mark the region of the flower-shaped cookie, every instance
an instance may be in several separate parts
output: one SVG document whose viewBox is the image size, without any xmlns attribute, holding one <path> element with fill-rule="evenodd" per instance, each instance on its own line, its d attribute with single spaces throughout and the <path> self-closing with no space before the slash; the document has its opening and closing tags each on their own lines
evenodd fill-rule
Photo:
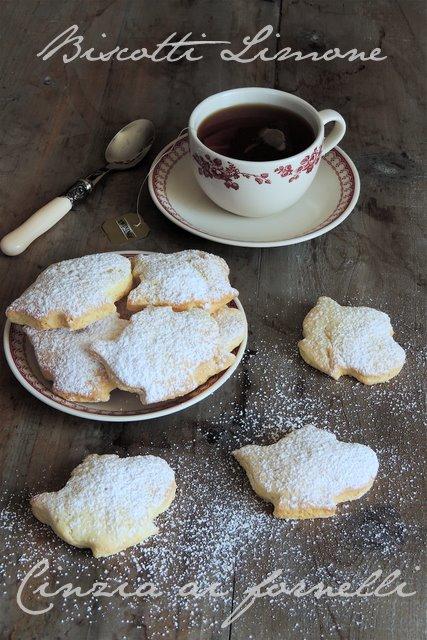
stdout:
<svg viewBox="0 0 427 640">
<path fill-rule="evenodd" d="M 101 253 L 64 261 L 51 265 L 39 275 L 35 282 L 16 300 L 6 310 L 7 317 L 13 322 L 30 326 L 40 329 L 67 327 L 73 330 L 80 329 L 99 319 L 116 311 L 114 302 L 127 294 L 132 285 L 131 262 L 126 258 L 116 253 Z"/>
<path fill-rule="evenodd" d="M 53 381 L 53 391 L 63 398 L 78 402 L 90 402 L 107 401 L 111 392 L 116 386 L 107 375 L 104 367 L 99 361 L 88 349 L 88 344 L 97 339 L 103 339 L 107 340 L 116 338 L 128 323 L 115 313 L 93 323 L 84 329 L 73 331 L 66 329 L 54 329 L 47 331 L 30 327 L 23 328 L 33 346 L 38 363 L 43 374 L 46 378 Z"/>
<path fill-rule="evenodd" d="M 378 472 L 378 460 L 373 450 L 366 446 L 338 441 L 332 433 L 310 425 L 294 431 L 274 444 L 267 446 L 248 445 L 232 453 L 246 471 L 252 487 L 257 494 L 274 505 L 274 517 L 281 518 L 303 519 L 333 516 L 338 503 L 359 498 L 370 489 Z"/>
<path fill-rule="evenodd" d="M 127 303 L 129 310 L 136 311 L 148 306 L 170 306 L 177 311 L 187 310 L 196 307 L 213 311 L 225 305 L 238 295 L 238 291 L 232 288 L 229 281 L 229 269 L 226 263 L 221 257 L 198 250 L 188 250 L 171 254 L 154 253 L 150 254 L 140 254 L 133 260 L 133 275 L 140 280 L 140 284 L 130 292 Z"/>
<path fill-rule="evenodd" d="M 203 383 L 210 377 L 229 367 L 236 357 L 226 348 L 231 340 L 220 330 L 218 322 L 208 312 L 201 309 L 192 309 L 188 311 L 176 312 L 169 307 L 149 307 L 133 315 L 128 325 L 116 340 L 106 341 L 99 340 L 92 344 L 91 349 L 100 359 L 118 388 L 139 394 L 142 404 L 155 403 L 187 394 Z"/>
<path fill-rule="evenodd" d="M 307 314 L 303 324 L 304 339 L 298 344 L 301 355 L 307 363 L 337 380 L 343 375 L 350 375 L 367 385 L 388 381 L 399 373 L 405 361 L 405 352 L 393 339 L 393 331 L 388 314 L 366 307 L 344 307 L 327 297 L 320 297 L 315 307 Z"/>
<path fill-rule="evenodd" d="M 164 459 L 150 455 L 120 458 L 116 455 L 93 455 L 87 456 L 82 463 L 74 469 L 64 488 L 57 492 L 38 494 L 31 499 L 31 507 L 34 514 L 40 521 L 50 526 L 56 534 L 68 543 L 80 548 L 90 547 L 95 557 L 107 556 L 118 552 L 141 542 L 158 531 L 153 519 L 169 507 L 175 496 L 175 486 L 174 472 Z"/>
</svg>

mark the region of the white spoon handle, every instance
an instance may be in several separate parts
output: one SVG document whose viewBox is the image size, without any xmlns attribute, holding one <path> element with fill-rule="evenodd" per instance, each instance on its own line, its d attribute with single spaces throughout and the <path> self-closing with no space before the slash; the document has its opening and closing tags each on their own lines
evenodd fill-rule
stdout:
<svg viewBox="0 0 427 640">
<path fill-rule="evenodd" d="M 23 252 L 33 241 L 52 227 L 64 216 L 72 209 L 72 203 L 68 197 L 61 196 L 55 198 L 35 212 L 31 217 L 16 229 L 8 234 L 1 240 L 0 245 L 1 251 L 7 255 L 14 256 Z"/>
</svg>

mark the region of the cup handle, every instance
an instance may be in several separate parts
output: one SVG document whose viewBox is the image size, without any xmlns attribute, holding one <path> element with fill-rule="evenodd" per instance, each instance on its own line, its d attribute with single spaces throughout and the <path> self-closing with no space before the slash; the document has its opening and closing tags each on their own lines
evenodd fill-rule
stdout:
<svg viewBox="0 0 427 640">
<path fill-rule="evenodd" d="M 331 132 L 325 137 L 322 148 L 322 157 L 339 143 L 345 134 L 346 130 L 346 124 L 344 119 L 337 111 L 330 109 L 326 109 L 318 112 L 319 116 L 325 126 L 328 122 L 336 122 Z"/>
</svg>

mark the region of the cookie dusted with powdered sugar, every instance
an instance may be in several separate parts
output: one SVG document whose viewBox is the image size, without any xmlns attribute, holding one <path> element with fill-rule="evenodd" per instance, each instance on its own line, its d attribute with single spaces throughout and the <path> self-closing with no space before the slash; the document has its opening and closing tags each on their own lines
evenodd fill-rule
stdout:
<svg viewBox="0 0 427 640">
<path fill-rule="evenodd" d="M 150 254 L 139 254 L 133 261 L 133 276 L 141 282 L 129 294 L 127 304 L 130 311 L 136 311 L 148 306 L 170 306 L 177 311 L 187 310 L 193 308 L 203 308 L 212 312 L 225 305 L 238 295 L 238 291 L 231 287 L 229 280 L 229 269 L 226 263 L 221 257 L 198 250 L 188 250 L 171 254 L 154 253 Z"/>
<path fill-rule="evenodd" d="M 320 297 L 316 305 L 304 319 L 303 330 L 304 339 L 298 345 L 301 356 L 309 364 L 337 380 L 343 375 L 349 375 L 368 385 L 388 381 L 399 373 L 405 361 L 405 353 L 401 346 L 393 339 L 393 331 L 388 314 L 368 307 L 344 307 L 327 297 Z"/>
<path fill-rule="evenodd" d="M 49 266 L 23 294 L 9 306 L 6 312 L 7 317 L 13 322 L 45 330 L 66 327 L 75 330 L 83 328 L 99 319 L 116 311 L 114 303 L 129 292 L 132 285 L 131 262 L 126 258 L 116 253 L 101 253 L 64 261 Z"/>
<path fill-rule="evenodd" d="M 66 399 L 77 402 L 91 402 L 108 401 L 111 391 L 117 386 L 109 378 L 103 366 L 88 349 L 88 345 L 97 339 L 115 339 L 128 323 L 115 313 L 93 323 L 84 329 L 73 331 L 66 329 L 53 329 L 48 331 L 27 327 L 23 328 L 33 346 L 40 369 L 46 378 L 53 381 L 53 392 Z"/>
<path fill-rule="evenodd" d="M 156 403 L 184 395 L 192 391 L 212 376 L 228 368 L 234 361 L 236 357 L 223 347 L 227 339 L 222 337 L 218 324 L 212 315 L 202 309 L 192 309 L 188 311 L 176 312 L 169 307 L 148 307 L 132 316 L 128 325 L 116 340 L 108 341 L 95 341 L 90 348 L 100 359 L 118 388 L 139 394 L 142 404 Z"/>
<path fill-rule="evenodd" d="M 246 336 L 247 332 L 247 325 L 244 313 L 239 309 L 226 306 L 217 311 L 212 316 L 218 324 L 220 335 L 220 341 L 223 351 L 230 352 L 240 345 Z"/>
<path fill-rule="evenodd" d="M 248 445 L 232 453 L 245 470 L 254 491 L 261 497 L 274 505 L 273 515 L 278 518 L 301 519 L 327 517 L 336 514 L 336 504 L 359 498 L 371 488 L 378 471 L 378 460 L 374 451 L 365 445 L 341 442 L 330 432 L 310 425 L 294 431 L 274 444 L 267 446 Z"/>
<path fill-rule="evenodd" d="M 116 455 L 94 455 L 87 456 L 81 464 L 74 469 L 65 487 L 57 492 L 38 494 L 31 499 L 31 507 L 34 514 L 40 521 L 50 526 L 58 536 L 71 545 L 81 548 L 89 547 L 95 557 L 109 556 L 141 542 L 159 531 L 153 520 L 168 508 L 174 499 L 176 486 L 173 469 L 162 458 L 149 455 L 121 458 Z"/>
</svg>

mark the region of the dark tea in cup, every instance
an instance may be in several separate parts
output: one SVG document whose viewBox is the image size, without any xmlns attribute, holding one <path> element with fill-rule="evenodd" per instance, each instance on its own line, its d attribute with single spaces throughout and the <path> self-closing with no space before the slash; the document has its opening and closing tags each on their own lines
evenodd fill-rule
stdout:
<svg viewBox="0 0 427 640">
<path fill-rule="evenodd" d="M 204 145 L 213 151 L 224 156 L 239 160 L 259 162 L 285 159 L 300 153 L 312 145 L 316 136 L 310 124 L 300 115 L 286 108 L 265 104 L 240 104 L 219 110 L 211 114 L 202 121 L 197 130 L 197 136 Z"/>
</svg>

